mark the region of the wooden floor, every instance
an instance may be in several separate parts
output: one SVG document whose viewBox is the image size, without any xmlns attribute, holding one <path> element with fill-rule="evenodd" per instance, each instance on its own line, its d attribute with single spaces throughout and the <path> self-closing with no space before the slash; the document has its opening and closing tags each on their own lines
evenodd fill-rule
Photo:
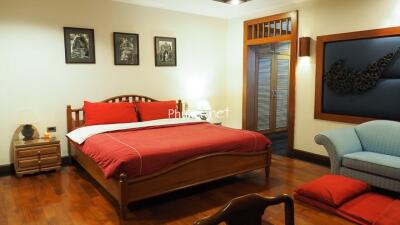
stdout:
<svg viewBox="0 0 400 225">
<path fill-rule="evenodd" d="M 147 225 L 153 224 L 158 225 L 164 224 L 173 225 L 189 225 L 198 219 L 214 213 L 222 205 L 231 199 L 242 195 L 255 192 L 268 196 L 272 196 L 283 193 L 291 194 L 295 187 L 329 172 L 328 168 L 275 155 L 272 160 L 271 177 L 266 181 L 262 170 L 237 177 L 230 178 L 145 201 L 132 205 L 131 209 L 136 216 L 135 220 L 122 222 L 118 219 L 117 214 L 112 206 L 86 178 L 86 174 L 74 167 L 64 167 L 60 173 L 50 173 L 17 179 L 16 177 L 0 177 L 0 225 L 59 225 L 70 224 L 77 225 L 96 224 L 101 225 L 124 224 Z M 352 224 L 342 219 L 322 212 L 299 202 L 295 202 L 296 224 L 320 224 L 324 225 L 337 224 Z M 282 206 L 273 206 L 266 211 L 265 219 L 271 224 L 284 224 Z"/>
</svg>

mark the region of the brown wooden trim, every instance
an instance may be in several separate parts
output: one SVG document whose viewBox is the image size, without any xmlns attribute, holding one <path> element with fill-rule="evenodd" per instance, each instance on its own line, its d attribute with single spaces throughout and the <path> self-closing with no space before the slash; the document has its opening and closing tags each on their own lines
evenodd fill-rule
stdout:
<svg viewBox="0 0 400 225">
<path fill-rule="evenodd" d="M 316 50 L 316 71 L 315 94 L 314 119 L 334 121 L 357 124 L 377 119 L 380 118 L 371 118 L 358 116 L 342 115 L 337 114 L 325 113 L 322 111 L 323 91 L 324 51 L 325 44 L 329 42 L 341 41 L 348 40 L 352 40 L 381 37 L 398 36 L 400 35 L 400 27 L 393 27 L 389 28 L 376 29 L 363 31 L 352 32 L 320 36 L 317 37 Z"/>
<path fill-rule="evenodd" d="M 294 136 L 295 116 L 295 104 L 296 104 L 295 100 L 296 82 L 296 70 L 297 62 L 298 56 L 297 58 L 298 44 L 297 40 L 298 38 L 298 12 L 296 11 L 291 12 L 292 29 L 291 33 L 292 37 L 291 42 L 290 65 L 290 72 L 289 89 L 288 112 L 288 147 L 291 151 L 294 147 Z"/>
<path fill-rule="evenodd" d="M 196 161 L 202 160 L 206 160 L 207 158 L 214 157 L 222 157 L 226 156 L 235 157 L 250 157 L 260 155 L 265 155 L 270 149 L 266 150 L 268 151 L 254 152 L 244 153 L 236 152 L 238 153 L 233 152 L 215 153 L 204 155 L 189 159 L 175 164 L 165 169 L 155 173 L 149 175 L 136 178 L 135 179 L 128 182 L 129 184 L 151 179 L 161 176 L 174 170 L 178 169 Z"/>
<path fill-rule="evenodd" d="M 294 132 L 295 110 L 295 92 L 296 82 L 295 84 L 296 77 L 296 73 L 298 41 L 298 10 L 290 12 L 283 13 L 251 20 L 245 21 L 243 26 L 244 32 L 243 41 L 244 39 L 243 56 L 243 92 L 242 115 L 242 128 L 245 129 L 247 128 L 247 89 L 248 81 L 247 72 L 248 54 L 248 50 L 249 46 L 269 43 L 273 43 L 285 41 L 290 41 L 291 45 L 290 56 L 290 75 L 289 79 L 288 114 L 288 146 L 290 150 L 293 149 L 294 143 Z M 258 39 L 248 40 L 248 26 L 260 23 L 269 23 L 276 20 L 281 20 L 286 18 L 290 18 L 292 26 L 290 34 L 280 36 L 266 37 Z M 270 28 L 268 25 L 268 34 L 270 34 Z M 277 31 L 275 26 L 274 33 Z"/>
<path fill-rule="evenodd" d="M 245 129 L 247 128 L 247 84 L 248 86 L 247 72 L 248 58 L 247 60 L 248 54 L 248 50 L 249 46 L 247 45 L 248 33 L 248 29 L 247 29 L 249 25 L 248 23 L 244 22 L 243 27 L 244 32 L 243 41 L 244 42 L 243 47 L 243 73 L 242 98 L 242 128 Z M 268 32 L 270 30 L 268 25 Z"/>
<path fill-rule="evenodd" d="M 325 42 L 330 42 L 348 40 L 352 40 L 369 38 L 384 37 L 392 36 L 396 36 L 400 34 L 400 26 L 398 27 L 393 27 L 377 29 L 368 30 L 352 32 L 335 34 L 320 36 L 317 37 L 317 41 L 319 39 L 320 41 Z"/>
<path fill-rule="evenodd" d="M 328 156 L 321 155 L 305 151 L 304 150 L 292 149 L 293 150 L 289 151 L 289 157 L 298 159 L 309 162 L 325 166 L 329 167 L 330 165 L 330 160 Z"/>
<path fill-rule="evenodd" d="M 272 21 L 279 20 L 285 18 L 292 17 L 294 13 L 297 13 L 297 9 L 296 11 L 287 12 L 278 14 L 272 15 L 267 16 L 254 19 L 246 21 L 247 25 L 251 25 L 260 23 Z"/>
<path fill-rule="evenodd" d="M 247 40 L 247 44 L 248 46 L 257 45 L 265 44 L 269 43 L 273 43 L 286 41 L 290 41 L 291 39 L 291 35 L 283 35 L 285 36 L 267 37 L 259 39 L 257 39 Z"/>
</svg>

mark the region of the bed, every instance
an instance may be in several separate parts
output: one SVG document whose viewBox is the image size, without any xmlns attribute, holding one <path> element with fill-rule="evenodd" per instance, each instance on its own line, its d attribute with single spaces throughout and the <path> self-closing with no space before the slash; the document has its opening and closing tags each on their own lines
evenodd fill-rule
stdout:
<svg viewBox="0 0 400 225">
<path fill-rule="evenodd" d="M 270 144 L 263 149 L 256 151 L 246 151 L 243 148 L 241 152 L 226 151 L 208 151 L 203 145 L 202 150 L 207 150 L 192 157 L 187 157 L 172 163 L 166 163 L 164 167 L 160 168 L 154 168 L 143 174 L 137 175 L 133 175 L 121 170 L 116 173 L 105 176 L 104 168 L 98 164 L 98 162 L 83 151 L 83 146 L 87 144 L 79 145 L 70 139 L 68 139 L 68 153 L 74 163 L 83 168 L 98 185 L 107 198 L 114 204 L 118 211 L 121 218 L 126 219 L 132 217 L 127 207 L 129 203 L 160 195 L 207 182 L 264 168 L 266 177 L 268 177 L 271 160 Z M 69 104 L 67 107 L 67 127 L 68 133 L 82 127 L 85 120 L 82 108 L 73 109 Z M 156 102 L 156 100 L 145 96 L 135 95 L 124 95 L 107 99 L 101 102 L 113 103 L 122 102 Z M 194 123 L 189 125 L 191 130 L 195 130 L 208 129 L 216 131 L 220 129 L 230 129 L 208 124 L 196 124 Z M 177 105 L 178 112 L 182 112 L 182 102 L 178 100 Z M 157 128 L 150 131 L 141 131 L 144 132 L 157 132 Z M 175 128 L 175 130 L 186 129 L 190 128 Z M 155 147 L 161 147 L 154 143 Z"/>
</svg>

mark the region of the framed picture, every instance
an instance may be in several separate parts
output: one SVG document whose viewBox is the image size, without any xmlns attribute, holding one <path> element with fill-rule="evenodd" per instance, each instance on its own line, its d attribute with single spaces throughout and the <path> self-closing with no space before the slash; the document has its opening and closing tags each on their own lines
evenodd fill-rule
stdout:
<svg viewBox="0 0 400 225">
<path fill-rule="evenodd" d="M 392 120 L 400 121 L 400 104 L 398 104 L 398 99 L 400 95 L 400 50 L 399 46 L 400 40 L 400 29 L 396 28 L 383 28 L 379 29 L 353 32 L 327 35 L 317 37 L 316 54 L 315 107 L 314 118 L 318 119 L 357 124 L 377 119 Z"/>
<path fill-rule="evenodd" d="M 164 37 L 155 37 L 155 65 L 158 66 L 175 66 L 177 65 L 176 46 L 176 38 Z"/>
<path fill-rule="evenodd" d="M 65 57 L 66 63 L 95 63 L 95 53 L 94 30 L 92 29 L 91 29 L 64 27 L 64 31 L 65 53 Z"/>
<path fill-rule="evenodd" d="M 128 33 L 120 33 L 114 32 L 113 36 L 114 42 L 114 64 L 117 65 L 139 65 L 139 36 L 138 34 Z"/>
</svg>

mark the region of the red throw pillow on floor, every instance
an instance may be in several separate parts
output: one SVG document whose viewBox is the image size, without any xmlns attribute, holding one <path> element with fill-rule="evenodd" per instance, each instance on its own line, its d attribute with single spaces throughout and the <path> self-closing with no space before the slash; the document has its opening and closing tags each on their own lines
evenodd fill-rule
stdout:
<svg viewBox="0 0 400 225">
<path fill-rule="evenodd" d="M 85 115 L 85 119 L 84 126 L 96 125 L 107 124 L 124 123 L 137 122 L 138 121 L 136 113 L 134 107 L 134 103 L 123 102 L 119 103 L 92 103 L 85 100 L 83 110 Z"/>
<path fill-rule="evenodd" d="M 400 200 L 396 200 L 391 203 L 391 204 L 387 206 L 385 210 L 381 212 L 379 217 L 378 218 L 373 224 L 374 225 L 398 225 L 400 222 Z"/>
<path fill-rule="evenodd" d="M 373 224 L 373 222 L 394 200 L 393 198 L 383 195 L 372 192 L 370 192 L 361 195 L 345 203 L 338 209 L 342 214 L 347 215 L 356 219 L 360 221 L 364 221 L 368 224 Z"/>
<path fill-rule="evenodd" d="M 145 121 L 161 119 L 175 118 L 179 118 L 180 116 L 177 110 L 177 106 L 176 101 L 172 100 L 173 101 L 168 101 L 146 102 L 137 102 L 137 107 L 141 120 L 141 121 Z"/>
<path fill-rule="evenodd" d="M 369 190 L 370 188 L 368 184 L 364 182 L 354 179 L 342 176 L 334 175 L 325 175 L 315 180 L 301 186 L 295 190 L 296 193 L 303 196 L 316 200 L 334 207 L 337 207 L 349 200 Z"/>
</svg>

